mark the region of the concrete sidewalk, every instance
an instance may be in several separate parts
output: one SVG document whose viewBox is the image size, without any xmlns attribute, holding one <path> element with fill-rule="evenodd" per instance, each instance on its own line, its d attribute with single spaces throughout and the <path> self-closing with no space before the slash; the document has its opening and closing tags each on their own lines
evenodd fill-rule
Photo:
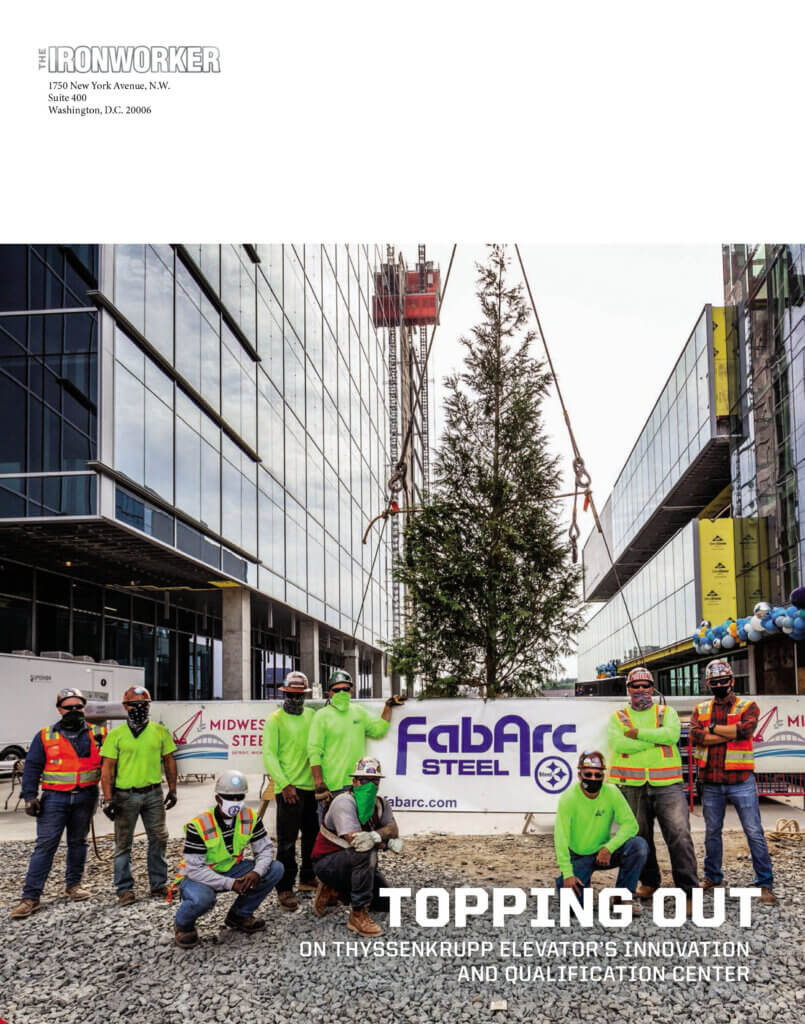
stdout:
<svg viewBox="0 0 805 1024">
<path fill-rule="evenodd" d="M 395 814 L 403 836 L 422 835 L 431 833 L 465 835 L 518 834 L 523 830 L 525 815 L 517 813 L 494 814 L 490 813 L 420 812 L 396 810 Z M 185 823 L 201 811 L 213 806 L 213 778 L 200 781 L 192 778 L 178 783 L 178 805 L 166 813 L 170 837 L 182 837 Z M 34 840 L 36 833 L 36 820 L 25 813 L 21 802 L 18 810 L 14 809 L 19 790 L 15 789 L 8 802 L 8 810 L 2 809 L 11 790 L 9 781 L 3 779 L 0 783 L 0 842 L 15 840 Z M 790 798 L 763 798 L 760 805 L 763 824 L 766 830 L 773 830 L 779 818 L 794 818 L 799 824 L 800 830 L 805 831 L 805 811 L 802 796 Z M 553 814 L 542 813 L 533 815 L 530 831 L 549 834 L 553 829 Z M 249 806 L 257 810 L 260 805 L 259 797 L 262 775 L 249 776 Z M 95 832 L 98 837 L 112 835 L 113 824 L 101 811 L 95 815 Z M 276 804 L 271 800 L 264 818 L 269 835 L 275 837 Z M 691 819 L 691 831 L 705 831 L 700 805 L 696 802 Z M 740 830 L 740 824 L 733 807 L 728 807 L 723 828 Z"/>
</svg>

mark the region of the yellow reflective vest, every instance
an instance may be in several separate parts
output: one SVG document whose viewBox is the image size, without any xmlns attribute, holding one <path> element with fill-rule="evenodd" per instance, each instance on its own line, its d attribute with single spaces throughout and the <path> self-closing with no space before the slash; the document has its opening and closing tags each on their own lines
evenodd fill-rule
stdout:
<svg viewBox="0 0 805 1024">
<path fill-rule="evenodd" d="M 621 786 L 638 786 L 647 783 L 653 786 L 666 786 L 682 781 L 682 765 L 678 743 L 681 729 L 678 715 L 674 708 L 667 705 L 656 704 L 641 712 L 627 706 L 614 713 L 610 718 L 609 729 L 610 761 L 609 780 Z M 625 737 L 625 732 L 633 728 L 639 730 L 637 740 Z"/>
</svg>

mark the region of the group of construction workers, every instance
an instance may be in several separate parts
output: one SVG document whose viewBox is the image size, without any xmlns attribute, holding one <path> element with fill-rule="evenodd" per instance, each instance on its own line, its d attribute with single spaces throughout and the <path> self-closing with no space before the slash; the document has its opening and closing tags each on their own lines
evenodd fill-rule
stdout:
<svg viewBox="0 0 805 1024">
<path fill-rule="evenodd" d="M 702 793 L 705 839 L 704 876 L 700 882 L 689 822 L 689 808 L 682 775 L 679 716 L 673 707 L 654 701 L 654 679 L 647 667 L 634 667 L 627 678 L 628 704 L 610 716 L 608 735 L 611 757 L 608 782 L 606 759 L 600 751 L 584 751 L 578 759 L 578 780 L 559 799 L 553 839 L 560 873 L 556 884 L 579 891 L 589 884 L 593 871 L 618 867 L 617 886 L 630 892 L 633 912 L 641 912 L 641 901 L 650 900 L 662 881 L 654 839 L 654 826 L 657 821 L 668 851 L 674 887 L 685 891 L 690 914 L 693 888 L 708 890 L 723 886 L 722 831 L 727 802 L 734 806 L 747 840 L 755 874 L 753 885 L 761 889 L 760 904 L 775 905 L 772 865 L 762 825 L 754 770 L 753 738 L 760 712 L 755 702 L 734 693 L 734 675 L 727 660 L 715 659 L 706 666 L 704 679 L 712 698 L 696 705 L 689 725 Z"/>
<path fill-rule="evenodd" d="M 37 838 L 20 899 L 10 916 L 21 920 L 40 910 L 40 898 L 63 833 L 67 833 L 66 896 L 75 902 L 91 895 L 82 884 L 89 831 L 101 791 L 101 808 L 114 824 L 114 885 L 120 907 L 136 903 L 131 865 L 132 840 L 139 820 L 147 836 L 147 872 L 151 897 L 180 900 L 174 923 L 175 944 L 188 949 L 199 942 L 195 921 L 214 906 L 218 892 L 237 893 L 224 923 L 250 935 L 266 926 L 254 913 L 273 887 L 281 907 L 290 912 L 299 909 L 294 887 L 297 875 L 296 844 L 301 832 L 300 890 L 316 891 L 312 910 L 319 917 L 341 901 L 352 907 L 346 927 L 363 936 L 382 934 L 368 910 L 386 908 L 377 891 L 386 884 L 377 868 L 379 850 L 403 850 L 390 806 L 377 792 L 382 773 L 378 760 L 365 755 L 366 738 L 382 738 L 389 729 L 393 707 L 403 704 L 405 697 L 389 697 L 379 718 L 352 700 L 353 682 L 348 672 L 336 669 L 329 679 L 327 704 L 315 712 L 304 703 L 312 691 L 303 672 L 291 671 L 280 688 L 284 703 L 267 718 L 263 738 L 263 761 L 275 787 L 277 811 L 277 857 L 262 821 L 246 803 L 248 782 L 240 771 L 224 771 L 215 782 L 215 805 L 186 824 L 183 859 L 173 883 L 168 881 L 166 811 L 177 804 L 175 744 L 169 730 L 150 719 L 151 695 L 145 687 L 130 687 L 122 697 L 127 720 L 114 730 L 91 726 L 85 719 L 86 699 L 78 689 L 64 689 L 56 696 L 60 720 L 36 733 L 25 760 L 21 790 L 26 812 L 37 818 Z M 169 790 L 163 799 L 163 773 Z M 253 857 L 243 857 L 249 845 Z"/>
<path fill-rule="evenodd" d="M 71 901 L 91 896 L 82 885 L 88 834 L 101 786 L 102 810 L 115 824 L 114 884 L 121 907 L 136 902 L 130 858 L 135 827 L 141 819 L 147 838 L 147 869 L 151 896 L 180 900 L 174 922 L 174 942 L 185 950 L 198 944 L 197 920 L 214 907 L 219 892 L 236 893 L 225 919 L 226 926 L 250 934 L 266 927 L 254 913 L 274 887 L 280 908 L 291 913 L 300 908 L 295 890 L 314 892 L 313 913 L 321 917 L 340 902 L 350 906 L 347 928 L 369 938 L 383 933 L 369 913 L 389 908 L 379 891 L 387 885 L 377 866 L 380 851 L 402 852 L 402 844 L 389 802 L 377 794 L 383 771 L 377 759 L 366 756 L 366 738 L 382 738 L 389 729 L 393 708 L 406 698 L 389 697 L 379 718 L 352 701 L 353 683 L 347 671 L 335 670 L 328 681 L 328 702 L 315 712 L 304 703 L 312 691 L 303 672 L 291 671 L 280 688 L 284 703 L 266 718 L 263 736 L 263 763 L 275 786 L 277 854 L 260 817 L 246 805 L 248 782 L 240 771 L 226 770 L 215 780 L 215 804 L 185 825 L 184 858 L 172 883 L 168 883 L 166 811 L 177 804 L 175 745 L 168 729 L 150 720 L 151 696 L 144 687 L 131 687 L 123 696 L 127 722 L 107 733 L 84 720 L 85 697 L 76 689 L 61 690 L 56 701 L 61 720 L 35 735 L 25 762 L 21 791 L 27 813 L 37 817 L 37 837 L 20 900 L 10 916 L 22 920 L 40 909 L 40 898 L 63 832 L 67 831 L 66 894 Z M 559 798 L 554 835 L 560 887 L 584 889 L 595 871 L 618 868 L 617 886 L 627 891 L 635 914 L 662 883 L 653 837 L 656 819 L 668 849 L 674 885 L 686 893 L 689 912 L 692 891 L 700 885 L 682 776 L 679 715 L 672 707 L 654 701 L 654 680 L 648 668 L 634 668 L 627 679 L 628 704 L 614 713 L 609 724 L 610 766 L 600 750 L 584 751 L 578 759 L 578 781 Z M 689 725 L 701 782 L 706 833 L 703 890 L 723 885 L 721 832 L 727 801 L 734 805 L 747 838 L 762 904 L 775 904 L 771 863 L 761 823 L 753 770 L 752 737 L 760 714 L 754 701 L 735 695 L 733 672 L 725 659 L 709 662 L 704 677 L 712 697 L 696 706 Z M 296 846 L 300 837 L 301 865 L 296 864 Z M 163 799 L 163 772 L 169 789 Z"/>
</svg>

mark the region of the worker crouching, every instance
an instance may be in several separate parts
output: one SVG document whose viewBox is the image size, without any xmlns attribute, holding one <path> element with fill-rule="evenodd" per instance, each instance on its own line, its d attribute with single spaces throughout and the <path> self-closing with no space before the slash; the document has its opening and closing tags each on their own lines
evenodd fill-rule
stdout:
<svg viewBox="0 0 805 1024">
<path fill-rule="evenodd" d="M 369 910 L 388 912 L 388 899 L 379 897 L 379 890 L 388 886 L 378 869 L 378 851 L 388 849 L 398 854 L 402 849 L 402 840 L 398 838 L 398 827 L 388 802 L 378 795 L 378 784 L 382 776 L 380 763 L 374 758 L 368 757 L 359 759 L 351 775 L 352 787 L 334 798 L 324 816 L 312 854 L 315 870 L 320 883 L 314 902 L 314 914 L 322 917 L 330 906 L 342 901 L 352 907 L 347 926 L 350 930 L 364 936 L 379 936 L 383 929 L 369 916 Z"/>
<path fill-rule="evenodd" d="M 195 926 L 198 918 L 213 909 L 218 893 L 232 891 L 238 894 L 225 919 L 225 926 L 250 934 L 263 930 L 266 921 L 253 917 L 254 913 L 283 875 L 283 865 L 274 860 L 273 845 L 256 813 L 244 804 L 248 788 L 247 779 L 236 771 L 226 771 L 218 777 L 215 787 L 215 806 L 199 815 L 185 826 L 184 857 L 177 880 L 182 902 L 175 917 L 175 943 L 182 948 L 191 948 L 200 941 Z M 243 852 L 250 843 L 254 859 L 243 859 Z"/>
</svg>

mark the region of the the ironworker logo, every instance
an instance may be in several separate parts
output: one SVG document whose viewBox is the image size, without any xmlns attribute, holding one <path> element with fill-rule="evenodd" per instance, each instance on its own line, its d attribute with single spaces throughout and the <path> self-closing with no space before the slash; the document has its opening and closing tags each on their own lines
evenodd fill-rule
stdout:
<svg viewBox="0 0 805 1024">
<path fill-rule="evenodd" d="M 562 793 L 568 786 L 572 778 L 572 773 L 568 764 L 563 758 L 554 755 L 544 758 L 536 765 L 534 776 L 536 784 L 545 792 L 553 794 Z"/>
</svg>

